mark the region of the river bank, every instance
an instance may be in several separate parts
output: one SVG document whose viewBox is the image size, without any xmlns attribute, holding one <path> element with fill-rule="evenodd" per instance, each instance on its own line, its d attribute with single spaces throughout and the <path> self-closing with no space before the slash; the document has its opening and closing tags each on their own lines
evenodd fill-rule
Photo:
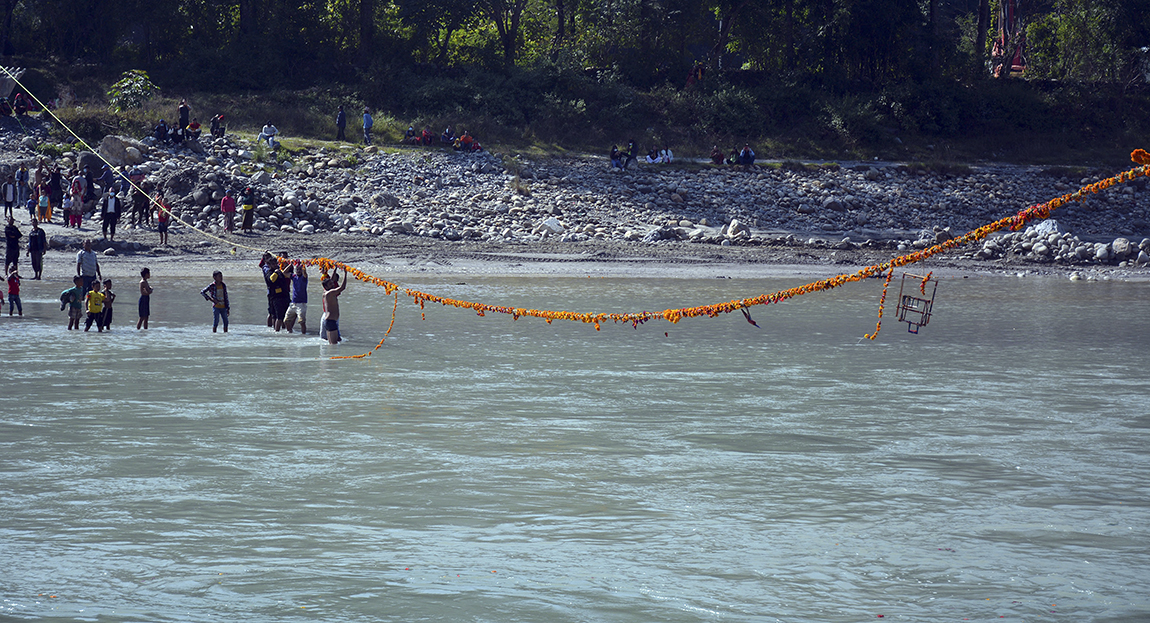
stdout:
<svg viewBox="0 0 1150 623">
<path fill-rule="evenodd" d="M 815 275 L 845 273 L 932 245 L 1114 173 L 1100 170 L 1057 170 L 1003 165 L 928 169 L 899 163 L 793 164 L 742 167 L 634 163 L 624 172 L 597 156 L 530 158 L 458 153 L 436 148 L 376 148 L 337 142 L 270 154 L 243 137 L 231 136 L 173 147 L 122 137 L 106 137 L 97 151 L 115 165 L 140 170 L 145 190 L 159 195 L 175 216 L 168 246 L 160 246 L 154 226 L 132 226 L 130 214 L 122 215 L 115 242 L 101 240 L 100 221 L 86 218 L 80 230 L 62 227 L 60 218 L 44 226 L 50 239 L 49 276 L 67 278 L 75 251 L 86 238 L 122 266 L 163 265 L 177 274 L 205 264 L 243 266 L 267 250 L 293 258 L 327 257 L 385 274 L 476 272 L 491 274 L 572 274 L 721 276 L 779 270 Z M 996 235 L 979 245 L 932 257 L 923 270 L 1052 273 L 1138 278 L 1150 259 L 1150 195 L 1143 177 L 1055 211 L 1051 220 L 1027 231 Z M 35 151 L 44 143 L 43 128 L 31 128 L 28 135 L 4 134 L 0 170 L 44 162 L 48 167 L 103 166 L 95 154 L 69 151 L 50 159 Z M 224 232 L 220 201 L 228 189 L 237 195 L 250 187 L 257 195 L 252 233 Z M 28 212 L 17 209 L 17 223 L 27 230 Z"/>
</svg>

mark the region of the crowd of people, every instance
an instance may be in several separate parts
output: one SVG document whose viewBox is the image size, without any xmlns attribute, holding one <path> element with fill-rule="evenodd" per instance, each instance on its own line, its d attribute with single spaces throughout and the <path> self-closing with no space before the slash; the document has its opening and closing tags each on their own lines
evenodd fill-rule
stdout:
<svg viewBox="0 0 1150 623">
<path fill-rule="evenodd" d="M 82 320 L 85 333 L 95 326 L 98 333 L 110 330 L 113 318 L 113 305 L 116 299 L 112 281 L 103 277 L 98 254 L 93 249 L 91 240 L 86 240 L 77 255 L 72 286 L 61 292 L 59 298 L 61 312 L 67 312 L 67 330 L 79 330 Z M 303 263 L 283 263 L 269 252 L 264 254 L 259 263 L 267 288 L 267 326 L 277 332 L 284 330 L 292 334 L 298 325 L 301 334 L 308 334 L 307 320 L 309 275 Z M 322 314 L 319 325 L 319 336 L 334 345 L 342 341 L 339 328 L 340 311 L 338 298 L 348 286 L 346 269 L 341 280 L 338 274 L 323 272 L 320 280 L 322 291 L 321 300 Z M 231 308 L 229 292 L 221 271 L 213 271 L 211 282 L 199 292 L 211 304 L 213 312 L 212 332 L 217 332 L 222 324 L 223 332 L 228 333 Z M 5 267 L 9 315 L 23 314 L 20 292 L 21 280 L 16 261 L 10 253 Z M 137 330 L 149 329 L 152 289 L 150 268 L 140 270 Z M 5 295 L 0 291 L 0 308 L 5 303 Z"/>
<path fill-rule="evenodd" d="M 166 244 L 166 227 L 170 217 L 158 194 L 153 198 L 149 198 L 143 186 L 145 175 L 138 167 L 122 166 L 118 170 L 104 163 L 98 177 L 94 175 L 90 166 L 77 165 L 65 173 L 58 164 L 49 169 L 46 159 L 41 160 L 32 172 L 23 164 L 0 185 L 0 199 L 3 203 L 5 216 L 11 219 L 17 206 L 27 209 L 33 228 L 58 220 L 63 227 L 82 229 L 84 217 L 94 218 L 99 215 L 103 238 L 114 240 L 117 226 L 122 216 L 127 214 L 132 224 L 138 226 L 152 226 L 155 221 L 159 223 L 162 244 Z"/>
<path fill-rule="evenodd" d="M 259 263 L 267 289 L 267 326 L 277 332 L 284 330 L 291 334 L 297 320 L 302 334 L 307 334 L 308 277 L 306 266 L 301 263 L 281 263 L 278 258 L 270 253 L 265 253 Z M 334 345 L 341 341 L 339 330 L 340 311 L 338 298 L 347 287 L 347 274 L 345 269 L 342 282 L 334 271 L 330 276 L 325 272 L 321 275 L 322 299 L 322 316 L 320 322 L 320 337 Z M 216 284 L 211 284 L 201 293 L 218 309 L 227 307 L 226 294 L 223 300 L 209 292 Z M 224 331 L 227 331 L 227 314 L 225 310 L 223 318 Z M 218 311 L 212 331 L 221 320 Z"/>
<path fill-rule="evenodd" d="M 748 166 L 753 165 L 756 157 L 755 153 L 748 143 L 740 150 L 732 149 L 729 155 L 725 157 L 723 152 L 717 145 L 713 147 L 710 156 L 712 163 L 718 165 L 739 165 Z"/>
<path fill-rule="evenodd" d="M 170 126 L 163 118 L 153 131 L 153 136 L 157 143 L 164 144 L 180 145 L 187 141 L 198 141 L 202 133 L 202 127 L 197 118 L 190 118 L 191 110 L 186 99 L 182 99 L 177 109 L 178 122 Z M 214 137 L 216 130 L 217 118 L 222 122 L 222 114 L 212 119 L 212 132 Z"/>
<path fill-rule="evenodd" d="M 449 125 L 439 136 L 438 141 L 441 146 L 450 148 L 456 151 L 466 153 L 474 153 L 483 151 L 483 147 L 478 140 L 473 137 L 470 132 L 465 130 L 457 136 Z M 436 137 L 429 126 L 425 126 L 422 132 L 417 132 L 413 126 L 409 126 L 402 140 L 402 144 L 421 146 L 433 146 L 436 142 Z"/>
<path fill-rule="evenodd" d="M 0 117 L 9 117 L 14 115 L 21 118 L 31 112 L 36 112 L 39 108 L 35 101 L 27 95 L 21 92 L 17 92 L 11 101 L 6 97 L 0 98 Z M 54 102 L 48 102 L 49 107 L 54 107 Z"/>
</svg>

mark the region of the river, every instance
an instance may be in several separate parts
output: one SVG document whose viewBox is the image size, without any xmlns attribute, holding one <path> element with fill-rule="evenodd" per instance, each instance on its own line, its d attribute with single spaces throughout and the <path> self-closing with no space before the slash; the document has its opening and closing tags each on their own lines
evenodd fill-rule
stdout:
<svg viewBox="0 0 1150 623">
<path fill-rule="evenodd" d="M 107 334 L 69 332 L 55 297 L 64 285 L 24 281 L 25 318 L 0 317 L 2 399 L 0 411 L 0 619 L 16 621 L 472 621 L 476 622 L 929 621 L 1126 621 L 1150 618 L 1150 284 L 956 275 L 941 280 L 932 322 L 916 336 L 893 319 L 896 279 L 877 341 L 860 339 L 874 328 L 881 282 L 874 280 L 752 311 L 758 329 L 738 314 L 633 327 L 508 318 L 428 305 L 424 312 L 401 299 L 394 328 L 381 350 L 363 361 L 325 358 L 368 351 L 384 335 L 394 301 L 371 287 L 353 283 L 343 298 L 345 343 L 335 348 L 312 336 L 273 334 L 263 324 L 263 286 L 251 279 L 232 279 L 232 331 L 212 334 L 210 307 L 197 293 L 209 280 L 156 279 L 151 330 L 136 332 L 134 283 L 117 284 L 116 324 Z M 797 280 L 433 277 L 408 285 L 439 294 L 501 305 L 582 311 L 639 311 L 713 303 L 798 285 Z M 319 325 L 314 291 L 309 330 Z"/>
</svg>

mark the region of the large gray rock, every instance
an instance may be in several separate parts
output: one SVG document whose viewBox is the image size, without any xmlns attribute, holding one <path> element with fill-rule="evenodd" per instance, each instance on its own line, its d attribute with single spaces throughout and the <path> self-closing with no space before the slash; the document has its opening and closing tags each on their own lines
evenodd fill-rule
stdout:
<svg viewBox="0 0 1150 623">
<path fill-rule="evenodd" d="M 114 135 L 107 135 L 101 141 L 97 149 L 98 154 L 116 167 L 133 164 L 137 164 L 142 161 L 142 155 L 138 142 L 126 137 Z"/>
<path fill-rule="evenodd" d="M 78 153 L 77 162 L 78 169 L 82 172 L 85 167 L 88 167 L 92 174 L 97 177 L 101 174 L 104 163 L 95 153 L 87 151 Z"/>
<path fill-rule="evenodd" d="M 1116 238 L 1111 244 L 1114 257 L 1119 261 L 1124 260 L 1135 254 L 1136 249 L 1129 239 L 1123 238 Z"/>
</svg>

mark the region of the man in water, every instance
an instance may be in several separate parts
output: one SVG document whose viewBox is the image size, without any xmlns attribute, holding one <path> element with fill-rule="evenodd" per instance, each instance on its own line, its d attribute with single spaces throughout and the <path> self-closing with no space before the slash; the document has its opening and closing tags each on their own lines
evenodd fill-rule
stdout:
<svg viewBox="0 0 1150 623">
<path fill-rule="evenodd" d="M 91 290 L 92 283 L 98 279 L 102 279 L 102 275 L 100 269 L 97 255 L 92 248 L 92 244 L 90 240 L 85 240 L 83 244 L 83 250 L 78 252 L 76 268 L 77 272 L 83 279 L 83 297 Z"/>
<path fill-rule="evenodd" d="M 339 314 L 338 296 L 345 290 L 347 283 L 347 272 L 345 267 L 343 284 L 339 283 L 338 275 L 333 274 L 330 280 L 323 284 L 324 290 L 323 299 L 325 312 L 325 316 L 323 329 L 330 344 L 337 344 L 339 340 L 339 328 L 338 324 Z"/>
</svg>

